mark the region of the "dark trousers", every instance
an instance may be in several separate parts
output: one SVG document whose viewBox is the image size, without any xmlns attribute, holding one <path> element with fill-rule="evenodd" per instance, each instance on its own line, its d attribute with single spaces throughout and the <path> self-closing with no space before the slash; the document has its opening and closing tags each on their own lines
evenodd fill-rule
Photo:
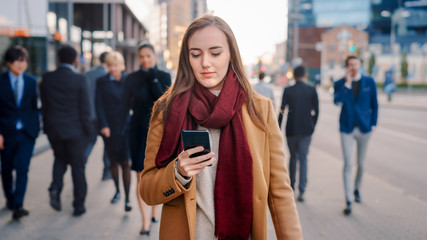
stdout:
<svg viewBox="0 0 427 240">
<path fill-rule="evenodd" d="M 311 136 L 291 136 L 287 137 L 287 141 L 290 154 L 289 169 L 289 173 L 291 184 L 291 186 L 294 190 L 296 179 L 297 162 L 299 159 L 299 183 L 298 187 L 300 192 L 300 194 L 304 194 L 307 183 L 307 157 L 310 144 L 311 140 Z"/>
<path fill-rule="evenodd" d="M 1 163 L 2 167 L 1 172 L 2 181 L 4 194 L 9 204 L 12 208 L 19 208 L 23 206 L 24 199 L 27 187 L 29 166 L 35 143 L 35 139 L 31 138 L 28 134 L 23 131 L 16 131 L 16 133 L 5 137 L 4 148 L 1 152 Z M 16 178 L 13 182 L 13 170 L 16 170 Z"/>
<path fill-rule="evenodd" d="M 60 195 L 63 188 L 63 177 L 67 169 L 68 164 L 71 166 L 74 198 L 73 205 L 75 209 L 84 209 L 84 203 L 87 192 L 87 186 L 85 174 L 85 163 L 86 165 L 85 151 L 87 147 L 87 138 L 74 138 L 65 140 L 53 139 L 49 139 L 51 145 L 54 152 L 54 156 L 55 158 L 53 168 L 53 179 L 49 189 L 50 192 Z"/>
</svg>

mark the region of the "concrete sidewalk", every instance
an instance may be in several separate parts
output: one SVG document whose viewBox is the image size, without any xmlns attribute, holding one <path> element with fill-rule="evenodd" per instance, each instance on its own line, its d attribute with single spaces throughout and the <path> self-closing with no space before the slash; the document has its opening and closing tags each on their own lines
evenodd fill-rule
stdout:
<svg viewBox="0 0 427 240">
<path fill-rule="evenodd" d="M 347 217 L 343 215 L 342 211 L 345 206 L 344 193 L 342 179 L 342 162 L 340 156 L 332 156 L 317 148 L 311 147 L 309 157 L 309 181 L 305 195 L 306 201 L 302 203 L 296 202 L 303 230 L 304 239 L 309 240 L 388 240 L 427 239 L 427 202 L 406 193 L 404 189 L 396 188 L 378 177 L 365 173 L 362 192 L 362 204 L 354 203 L 352 215 Z M 38 240 L 75 240 L 86 239 L 90 240 L 129 239 L 158 239 L 158 223 L 152 225 L 150 237 L 140 237 L 139 232 L 142 222 L 136 199 L 136 175 L 132 172 L 131 199 L 133 210 L 128 213 L 124 213 L 124 201 L 123 197 L 116 205 L 109 204 L 115 189 L 112 181 L 101 181 L 103 144 L 100 137 L 87 164 L 88 195 L 86 203 L 87 213 L 79 218 L 72 217 L 72 205 L 73 194 L 70 171 L 64 176 L 65 186 L 61 197 L 63 209 L 60 213 L 50 209 L 47 189 L 51 180 L 51 172 L 53 161 L 53 155 L 45 136 L 41 135 L 37 141 L 36 148 L 37 154 L 33 157 L 30 170 L 25 206 L 30 212 L 30 216 L 24 218 L 17 222 L 11 220 L 11 212 L 5 208 L 4 196 L 0 197 L 0 239 L 15 240 L 33 239 Z M 422 94 L 416 98 L 402 94 L 401 97 L 395 96 L 396 104 L 389 107 L 404 107 L 414 101 L 421 105 L 420 109 L 427 109 L 427 96 Z M 318 89 L 319 97 L 322 101 L 332 102 L 332 95 L 322 89 Z M 273 226 L 269 218 L 268 227 L 268 239 L 276 239 Z M 275 88 L 276 106 L 280 103 L 282 88 Z M 385 106 L 382 100 L 380 95 L 380 105 Z"/>
<path fill-rule="evenodd" d="M 323 239 L 334 240 L 379 240 L 416 239 L 423 240 L 427 239 L 427 203 L 414 196 L 406 194 L 404 189 L 399 189 L 372 175 L 365 173 L 363 181 L 363 187 L 361 192 L 362 203 L 353 203 L 353 213 L 349 216 L 344 216 L 343 211 L 345 204 L 342 174 L 342 161 L 336 156 L 332 156 L 318 149 L 311 147 L 309 157 L 309 182 L 305 193 L 306 200 L 302 203 L 297 203 L 304 234 L 304 239 L 309 240 Z"/>
<path fill-rule="evenodd" d="M 352 216 L 345 217 L 342 212 L 345 204 L 342 182 L 342 161 L 336 156 L 332 156 L 316 148 L 311 148 L 309 158 L 309 181 L 306 194 L 306 201 L 302 203 L 297 202 L 297 206 L 300 217 L 305 240 L 325 239 L 332 240 L 361 240 L 418 239 L 423 240 L 427 239 L 427 203 L 414 196 L 407 195 L 403 189 L 399 189 L 372 175 L 365 174 L 364 179 L 361 204 L 354 204 Z M 159 224 L 153 224 L 150 237 L 140 237 L 139 232 L 141 225 L 141 219 L 137 205 L 135 189 L 136 175 L 132 174 L 131 201 L 134 208 L 130 213 L 124 213 L 124 200 L 122 199 L 115 205 L 109 204 L 114 192 L 113 181 L 101 181 L 102 165 L 102 141 L 98 141 L 90 158 L 87 166 L 88 194 L 86 204 L 88 212 L 79 218 L 72 217 L 72 186 L 69 170 L 65 177 L 65 187 L 61 197 L 63 209 L 60 213 L 50 209 L 47 189 L 51 179 L 51 171 L 53 160 L 52 150 L 48 150 L 35 156 L 32 160 L 25 206 L 31 211 L 30 216 L 24 218 L 19 222 L 11 221 L 11 212 L 3 207 L 0 211 L 0 239 L 16 240 L 33 239 L 37 240 L 118 239 L 158 239 L 158 230 Z M 273 226 L 269 219 L 268 228 L 268 239 L 276 239 Z M 5 206 L 4 198 L 0 197 L 0 206 Z"/>
</svg>

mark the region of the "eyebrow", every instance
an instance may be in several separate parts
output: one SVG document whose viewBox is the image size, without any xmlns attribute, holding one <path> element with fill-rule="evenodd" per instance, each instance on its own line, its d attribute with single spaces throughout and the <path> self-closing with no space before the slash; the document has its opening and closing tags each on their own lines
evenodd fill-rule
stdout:
<svg viewBox="0 0 427 240">
<path fill-rule="evenodd" d="M 221 49 L 224 47 L 220 46 L 212 46 L 214 47 L 210 47 L 209 50 Z M 202 50 L 199 48 L 190 48 L 189 51 L 194 50 Z"/>
</svg>

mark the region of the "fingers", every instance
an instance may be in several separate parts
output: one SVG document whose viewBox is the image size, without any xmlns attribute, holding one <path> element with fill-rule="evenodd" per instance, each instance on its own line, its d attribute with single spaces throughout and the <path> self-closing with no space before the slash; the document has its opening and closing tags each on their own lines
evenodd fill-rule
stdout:
<svg viewBox="0 0 427 240">
<path fill-rule="evenodd" d="M 4 148 L 4 140 L 3 135 L 0 134 L 0 150 L 3 150 Z"/>
<path fill-rule="evenodd" d="M 192 177 L 196 175 L 202 171 L 208 166 L 212 165 L 216 160 L 216 159 L 212 157 L 209 160 L 196 163 L 197 164 L 183 165 L 181 168 L 179 165 L 179 159 L 178 162 L 178 166 L 177 164 L 178 170 L 178 171 L 182 176 L 187 177 Z"/>
<path fill-rule="evenodd" d="M 178 161 L 177 165 L 178 171 L 182 176 L 187 177 L 191 177 L 198 174 L 200 172 L 207 166 L 211 165 L 217 160 L 212 156 L 216 155 L 212 152 L 195 157 L 189 157 L 194 154 L 202 152 L 205 149 L 202 147 L 197 147 L 195 148 L 189 149 L 180 153 L 178 157 Z"/>
</svg>

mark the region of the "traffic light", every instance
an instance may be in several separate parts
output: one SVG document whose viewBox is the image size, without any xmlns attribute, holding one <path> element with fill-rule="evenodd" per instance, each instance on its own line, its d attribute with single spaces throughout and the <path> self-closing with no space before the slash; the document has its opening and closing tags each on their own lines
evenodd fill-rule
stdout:
<svg viewBox="0 0 427 240">
<path fill-rule="evenodd" d="M 356 48 L 353 41 L 351 39 L 348 43 L 348 48 L 350 52 L 354 52 L 356 49 Z"/>
</svg>

